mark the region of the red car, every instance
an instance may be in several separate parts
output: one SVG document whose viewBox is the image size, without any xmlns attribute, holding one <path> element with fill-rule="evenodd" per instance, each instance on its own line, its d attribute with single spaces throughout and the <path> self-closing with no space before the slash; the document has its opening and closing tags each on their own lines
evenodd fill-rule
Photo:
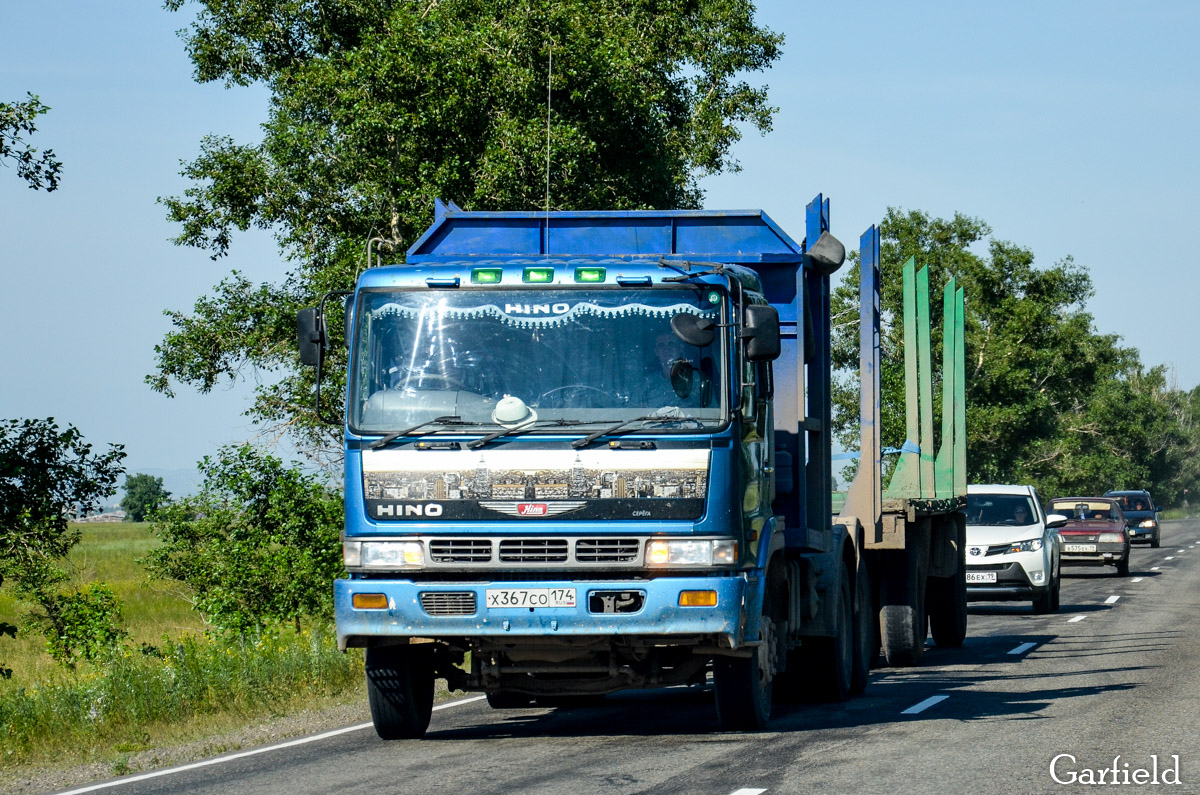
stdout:
<svg viewBox="0 0 1200 795">
<path fill-rule="evenodd" d="M 1058 530 L 1062 542 L 1061 565 L 1115 566 L 1119 577 L 1129 574 L 1130 543 L 1126 527 L 1126 519 L 1118 502 L 1114 499 L 1094 497 L 1065 497 L 1052 500 L 1046 509 L 1048 514 L 1056 514 L 1066 517 L 1068 522 Z"/>
</svg>

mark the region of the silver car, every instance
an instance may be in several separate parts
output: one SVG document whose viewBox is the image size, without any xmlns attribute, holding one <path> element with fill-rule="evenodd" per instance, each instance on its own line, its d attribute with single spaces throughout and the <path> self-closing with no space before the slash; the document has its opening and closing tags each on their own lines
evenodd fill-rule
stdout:
<svg viewBox="0 0 1200 795">
<path fill-rule="evenodd" d="M 967 596 L 969 601 L 1031 601 L 1034 613 L 1043 614 L 1058 611 L 1061 579 L 1060 570 L 1061 543 L 1055 530 L 1067 521 L 1066 517 L 1045 514 L 1035 489 L 1028 485 L 969 485 L 967 494 L 966 567 Z"/>
</svg>

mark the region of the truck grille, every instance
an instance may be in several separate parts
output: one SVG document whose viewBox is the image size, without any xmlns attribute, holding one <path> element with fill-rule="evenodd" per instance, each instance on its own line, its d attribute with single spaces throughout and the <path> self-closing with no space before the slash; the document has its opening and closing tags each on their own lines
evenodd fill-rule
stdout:
<svg viewBox="0 0 1200 795">
<path fill-rule="evenodd" d="M 472 615 L 476 613 L 476 601 L 474 592 L 425 592 L 420 594 L 420 601 L 425 612 L 430 615 L 453 616 Z"/>
<path fill-rule="evenodd" d="M 500 561 L 507 563 L 549 563 L 566 562 L 568 558 L 568 545 L 566 539 L 506 539 L 501 541 L 499 555 Z"/>
<path fill-rule="evenodd" d="M 490 539 L 451 539 L 443 540 L 430 540 L 430 556 L 433 561 L 441 563 L 485 563 L 490 562 L 492 554 L 492 545 Z"/>
<path fill-rule="evenodd" d="M 575 558 L 578 563 L 630 563 L 637 562 L 640 546 L 638 539 L 628 538 L 621 539 L 594 538 L 577 540 L 575 547 Z"/>
</svg>

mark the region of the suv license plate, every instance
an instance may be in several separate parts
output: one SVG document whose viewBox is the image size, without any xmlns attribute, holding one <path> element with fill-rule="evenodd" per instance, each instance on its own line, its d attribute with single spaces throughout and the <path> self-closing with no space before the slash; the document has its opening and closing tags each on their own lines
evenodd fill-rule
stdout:
<svg viewBox="0 0 1200 795">
<path fill-rule="evenodd" d="M 1097 544 L 1064 544 L 1064 551 L 1070 553 L 1093 553 L 1097 551 Z"/>
<path fill-rule="evenodd" d="M 966 574 L 966 581 L 968 584 L 975 583 L 994 583 L 998 580 L 996 572 L 968 572 Z"/>
<path fill-rule="evenodd" d="M 486 605 L 488 609 L 497 608 L 574 608 L 576 604 L 576 588 L 535 588 L 519 589 L 486 589 Z"/>
</svg>

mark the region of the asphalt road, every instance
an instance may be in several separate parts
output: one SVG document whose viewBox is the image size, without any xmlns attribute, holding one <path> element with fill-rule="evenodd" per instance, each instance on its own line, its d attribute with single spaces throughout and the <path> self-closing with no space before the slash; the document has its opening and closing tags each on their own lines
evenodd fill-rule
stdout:
<svg viewBox="0 0 1200 795">
<path fill-rule="evenodd" d="M 1130 577 L 1116 577 L 1112 569 L 1065 569 L 1060 613 L 1034 617 L 1028 603 L 972 603 L 967 640 L 961 649 L 929 649 L 918 669 L 875 669 L 865 695 L 844 704 L 777 708 L 770 732 L 717 733 L 711 693 L 703 689 L 673 689 L 610 696 L 601 707 L 492 711 L 482 699 L 466 699 L 439 707 L 425 740 L 384 743 L 366 726 L 201 763 L 71 790 L 121 793 L 268 793 L 282 795 L 325 792 L 416 793 L 647 793 L 731 794 L 815 792 L 1003 794 L 1074 790 L 1052 778 L 1051 763 L 1060 781 L 1090 777 L 1137 787 L 1137 770 L 1158 764 L 1159 790 L 1200 793 L 1200 522 L 1165 524 L 1162 548 L 1134 547 Z M 1181 783 L 1168 783 L 1176 764 Z"/>
</svg>

